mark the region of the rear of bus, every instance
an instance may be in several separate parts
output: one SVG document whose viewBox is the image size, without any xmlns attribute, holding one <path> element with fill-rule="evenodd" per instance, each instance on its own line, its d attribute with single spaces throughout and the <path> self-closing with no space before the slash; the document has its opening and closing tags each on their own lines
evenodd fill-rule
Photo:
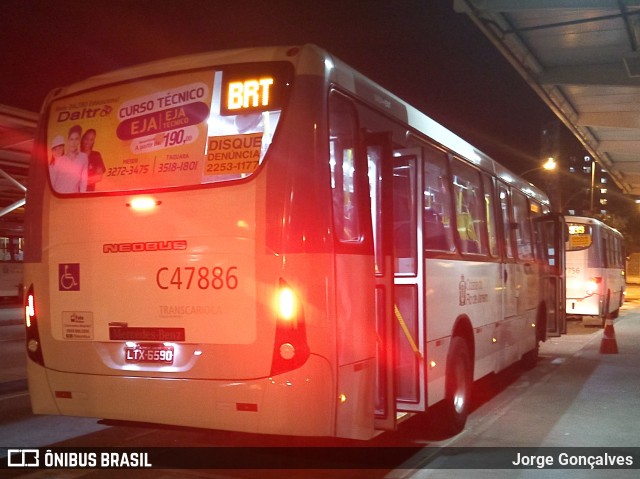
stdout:
<svg viewBox="0 0 640 479">
<path fill-rule="evenodd" d="M 37 149 L 32 161 L 27 209 L 26 310 L 29 384 L 34 412 L 278 434 L 336 435 L 335 327 L 329 319 L 332 306 L 331 205 L 327 167 L 320 159 L 318 138 L 327 137 L 323 126 L 313 114 L 325 112 L 324 59 L 313 48 L 252 50 L 203 55 L 154 64 L 98 77 L 53 93 L 45 105 Z M 296 76 L 299 67 L 307 74 Z"/>
<path fill-rule="evenodd" d="M 566 247 L 566 315 L 580 318 L 587 325 L 603 325 L 607 315 L 618 311 L 624 300 L 625 285 L 623 263 L 624 256 L 622 238 L 618 233 L 597 220 L 591 218 L 567 216 L 566 221 L 568 232 Z"/>
<path fill-rule="evenodd" d="M 597 261 L 597 256 L 590 260 L 590 256 L 598 253 L 594 250 L 592 226 L 584 222 L 579 222 L 575 219 L 567 218 L 567 225 L 569 233 L 566 245 L 566 299 L 567 303 L 566 314 L 581 317 L 600 316 L 599 296 L 597 292 L 598 285 L 595 278 L 600 276 L 598 268 L 592 268 L 588 265 Z"/>
</svg>

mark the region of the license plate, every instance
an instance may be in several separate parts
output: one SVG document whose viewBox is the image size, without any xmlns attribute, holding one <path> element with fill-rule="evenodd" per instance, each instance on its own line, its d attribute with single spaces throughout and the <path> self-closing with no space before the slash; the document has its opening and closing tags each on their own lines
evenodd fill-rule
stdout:
<svg viewBox="0 0 640 479">
<path fill-rule="evenodd" d="M 149 363 L 172 364 L 174 359 L 174 347 L 162 344 L 139 344 L 133 347 L 125 347 L 125 360 L 129 363 Z"/>
</svg>

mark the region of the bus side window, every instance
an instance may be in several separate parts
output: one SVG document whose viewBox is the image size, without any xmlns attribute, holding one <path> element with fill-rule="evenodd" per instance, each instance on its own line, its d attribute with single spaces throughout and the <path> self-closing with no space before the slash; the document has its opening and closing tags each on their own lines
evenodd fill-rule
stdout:
<svg viewBox="0 0 640 479">
<path fill-rule="evenodd" d="M 527 198 L 521 193 L 517 191 L 512 191 L 512 196 L 514 216 L 514 221 L 516 224 L 515 234 L 516 232 L 516 246 L 519 260 L 530 261 L 534 259 L 533 244 L 530 217 L 530 210 Z"/>
<path fill-rule="evenodd" d="M 454 252 L 454 244 L 451 217 L 451 184 L 447 170 L 447 160 L 444 153 L 430 147 L 425 147 L 423 151 L 424 157 L 424 207 L 423 226 L 424 246 L 426 250 L 450 252 Z"/>
<path fill-rule="evenodd" d="M 616 266 L 620 268 L 623 267 L 624 263 L 623 259 L 624 257 L 623 251 L 622 244 L 619 237 L 615 236 L 616 254 Z"/>
<path fill-rule="evenodd" d="M 546 263 L 547 257 L 547 253 L 544 246 L 546 242 L 544 235 L 544 229 L 538 227 L 538 223 L 534 219 L 542 217 L 542 208 L 540 204 L 532 199 L 529 199 L 530 205 L 530 216 L 532 220 L 532 234 L 534 251 L 534 255 L 537 261 L 542 264 Z"/>
<path fill-rule="evenodd" d="M 0 237 L 0 261 L 10 261 L 11 259 L 10 248 L 10 239 L 6 237 Z"/>
<path fill-rule="evenodd" d="M 454 195 L 455 200 L 457 229 L 462 253 L 487 254 L 485 210 L 479 172 L 473 168 L 454 158 L 452 165 L 452 172 Z"/>
<path fill-rule="evenodd" d="M 416 156 L 404 156 L 394 159 L 393 188 L 394 196 L 393 200 L 394 218 L 394 243 L 396 262 L 396 273 L 405 274 L 416 274 L 417 262 L 417 235 L 416 220 L 417 216 L 416 203 Z"/>
<path fill-rule="evenodd" d="M 601 231 L 602 250 L 601 259 L 601 266 L 606 268 L 610 266 L 610 259 L 609 255 L 610 249 L 610 245 L 608 232 L 603 229 Z"/>
<path fill-rule="evenodd" d="M 362 239 L 361 210 L 358 200 L 361 196 L 356 179 L 356 149 L 358 134 L 357 115 L 353 104 L 347 99 L 338 93 L 332 92 L 330 99 L 330 114 L 329 118 L 330 128 L 330 153 L 331 185 L 333 197 L 333 211 L 335 235 L 340 242 L 357 243 Z"/>
<path fill-rule="evenodd" d="M 498 191 L 500 204 L 502 219 L 504 241 L 505 255 L 508 259 L 514 258 L 512 235 L 512 230 L 511 226 L 512 224 L 510 212 L 511 210 L 509 198 L 509 191 L 507 187 L 502 184 L 498 184 Z"/>
<path fill-rule="evenodd" d="M 489 245 L 489 252 L 492 257 L 497 257 L 498 253 L 497 228 L 495 210 L 495 201 L 494 186 L 492 178 L 485 174 L 483 174 L 483 180 L 485 205 L 486 214 Z"/>
</svg>

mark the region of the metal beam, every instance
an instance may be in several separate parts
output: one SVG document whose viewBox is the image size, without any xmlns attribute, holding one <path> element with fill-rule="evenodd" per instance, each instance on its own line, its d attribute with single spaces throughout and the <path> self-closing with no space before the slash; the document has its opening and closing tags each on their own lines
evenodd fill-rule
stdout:
<svg viewBox="0 0 640 479">
<path fill-rule="evenodd" d="M 640 140 L 605 140 L 600 142 L 598 149 L 605 152 L 609 153 L 632 154 L 636 154 L 640 160 Z"/>
<path fill-rule="evenodd" d="M 22 152 L 20 151 L 0 150 L 0 162 L 9 161 L 16 162 L 26 168 L 29 166 L 30 156 L 31 158 L 31 153 L 26 151 Z"/>
<path fill-rule="evenodd" d="M 0 217 L 4 216 L 25 205 L 26 201 L 24 198 L 0 210 Z"/>
<path fill-rule="evenodd" d="M 619 10 L 619 0 L 468 0 L 476 10 L 489 13 L 512 12 L 532 10 L 549 9 L 610 9 Z M 456 11 L 466 12 L 467 9 L 458 4 L 464 3 L 464 0 L 454 0 L 454 7 Z M 622 3 L 627 7 L 640 6 L 640 0 L 626 0 Z"/>
<path fill-rule="evenodd" d="M 640 112 L 610 112 L 584 112 L 579 114 L 575 124 L 581 126 L 600 127 L 619 128 L 636 129 L 640 128 Z"/>
<path fill-rule="evenodd" d="M 636 86 L 640 87 L 640 77 L 630 77 L 622 60 L 615 63 L 597 64 L 565 65 L 548 68 L 541 72 L 536 74 L 536 79 L 538 83 L 545 85 L 569 85 L 618 86 Z"/>
<path fill-rule="evenodd" d="M 578 112 L 568 95 L 568 90 L 561 85 L 596 85 L 601 88 L 606 84 L 633 86 L 640 86 L 640 82 L 630 79 L 626 73 L 622 58 L 617 57 L 618 65 L 608 66 L 600 66 L 595 73 L 591 71 L 595 65 L 562 67 L 555 69 L 544 68 L 543 64 L 535 56 L 540 53 L 531 50 L 528 43 L 521 36 L 522 30 L 514 27 L 505 16 L 499 13 L 499 8 L 517 5 L 528 8 L 548 6 L 542 0 L 522 2 L 516 0 L 501 2 L 497 0 L 455 0 L 455 7 L 457 11 L 467 14 L 470 18 L 522 76 L 533 89 L 583 145 L 587 152 L 609 171 L 613 180 L 624 192 L 629 193 L 634 187 L 624 177 L 622 173 L 614 168 L 614 164 L 608 154 L 599 148 L 599 141 L 590 127 L 577 124 Z M 554 6 L 577 7 L 583 11 L 588 6 L 603 6 L 602 1 L 596 4 L 588 1 L 570 2 L 559 0 L 553 2 Z M 598 20 L 611 13 L 616 17 L 622 17 L 617 0 L 613 0 L 613 9 L 602 13 Z M 602 72 L 607 69 L 613 69 L 616 73 L 614 82 L 609 78 L 602 78 Z M 532 29 L 546 29 L 558 24 L 550 23 Z M 577 21 L 594 22 L 594 17 L 586 17 Z M 489 8 L 497 8 L 495 13 L 485 10 Z M 578 68 L 581 74 L 575 74 Z M 611 6 L 608 1 L 605 6 Z"/>
<path fill-rule="evenodd" d="M 23 192 L 26 192 L 27 188 L 7 173 L 4 170 L 0 169 L 0 175 L 10 182 L 14 187 Z"/>
<path fill-rule="evenodd" d="M 13 149 L 20 148 L 21 145 L 26 145 L 30 151 L 35 137 L 34 131 L 26 131 L 14 129 L 4 129 L 0 137 L 0 149 Z"/>
</svg>

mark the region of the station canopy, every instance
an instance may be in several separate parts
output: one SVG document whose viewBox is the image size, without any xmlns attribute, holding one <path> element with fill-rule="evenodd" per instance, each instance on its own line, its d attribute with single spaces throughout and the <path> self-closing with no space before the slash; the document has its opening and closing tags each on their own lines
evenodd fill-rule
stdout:
<svg viewBox="0 0 640 479">
<path fill-rule="evenodd" d="M 588 152 L 611 176 L 625 194 L 640 196 L 640 0 L 454 0 L 455 11 L 469 16 L 485 35 L 506 58 L 563 123 L 573 132 Z"/>
<path fill-rule="evenodd" d="M 23 216 L 30 154 L 33 146 L 38 114 L 6 106 L 0 104 L 0 234 L 17 233 L 22 232 Z"/>
</svg>

